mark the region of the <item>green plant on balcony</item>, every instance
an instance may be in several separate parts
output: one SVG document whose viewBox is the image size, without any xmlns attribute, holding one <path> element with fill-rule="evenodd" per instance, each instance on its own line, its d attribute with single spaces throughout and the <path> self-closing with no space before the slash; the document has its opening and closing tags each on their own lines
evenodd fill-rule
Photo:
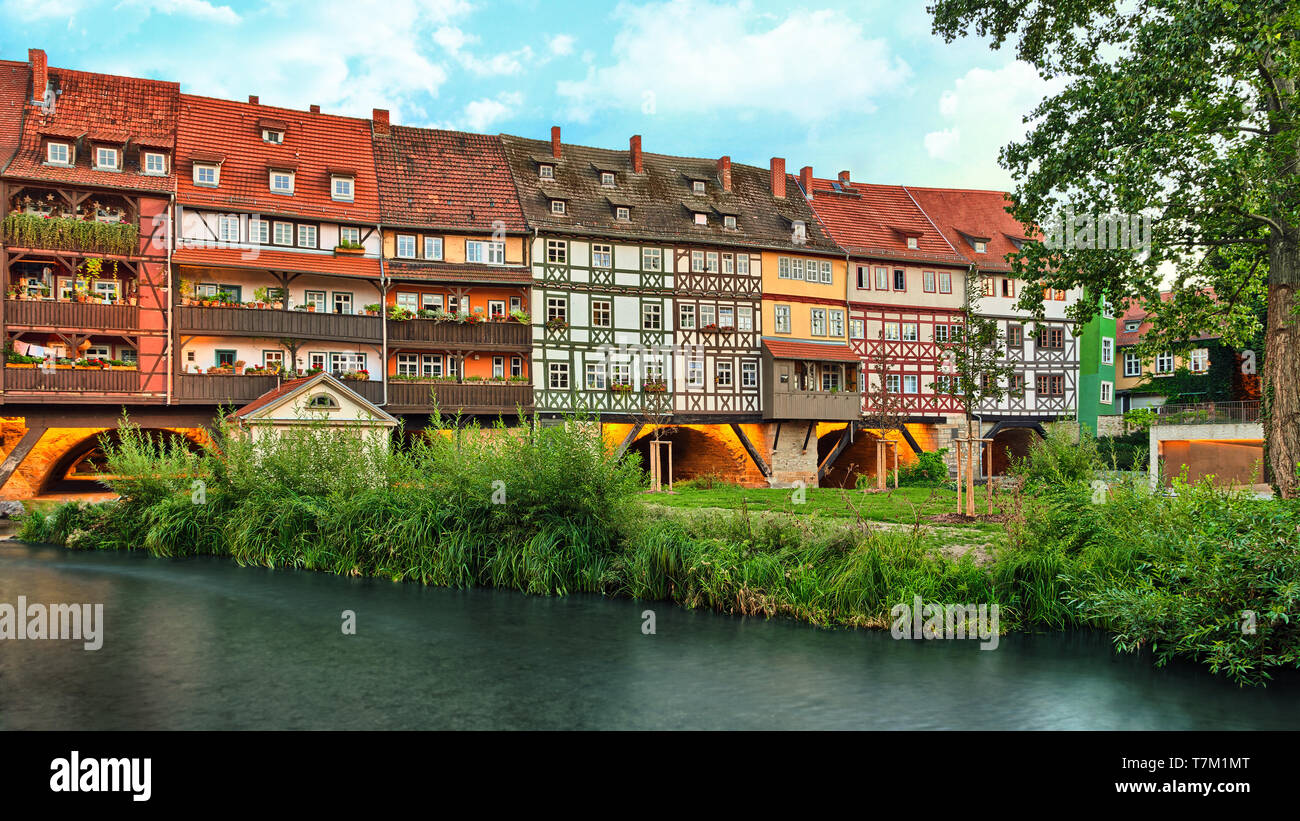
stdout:
<svg viewBox="0 0 1300 821">
<path fill-rule="evenodd" d="M 347 371 L 341 374 L 341 379 L 349 381 L 365 381 L 369 380 L 369 373 L 367 369 L 360 369 L 353 371 Z"/>
<path fill-rule="evenodd" d="M 510 313 L 510 317 L 520 324 L 528 325 L 531 321 L 530 316 L 527 312 L 520 310 L 515 310 Z"/>
<path fill-rule="evenodd" d="M 508 382 L 513 383 L 525 383 L 529 381 L 529 377 L 522 375 L 516 375 L 509 377 Z"/>
<path fill-rule="evenodd" d="M 5 241 L 10 244 L 25 247 L 122 255 L 133 255 L 139 252 L 139 234 L 136 226 L 126 222 L 112 223 L 90 220 L 25 213 L 14 211 L 5 216 L 4 223 Z"/>
<path fill-rule="evenodd" d="M 569 328 L 569 324 L 565 319 L 558 317 L 554 317 L 546 321 L 545 326 L 548 330 L 561 330 Z"/>
<path fill-rule="evenodd" d="M 379 303 L 372 303 L 364 306 L 364 309 L 367 315 L 378 315 L 382 309 L 382 305 Z"/>
<path fill-rule="evenodd" d="M 635 387 L 632 384 L 624 382 L 610 382 L 609 389 L 611 393 L 623 394 L 632 393 Z"/>
<path fill-rule="evenodd" d="M 415 314 L 408 309 L 398 305 L 391 305 L 388 311 L 388 319 L 396 321 L 407 321 L 413 319 Z"/>
<path fill-rule="evenodd" d="M 665 393 L 667 390 L 667 384 L 665 380 L 657 379 L 648 379 L 643 382 L 643 392 L 648 393 Z"/>
</svg>

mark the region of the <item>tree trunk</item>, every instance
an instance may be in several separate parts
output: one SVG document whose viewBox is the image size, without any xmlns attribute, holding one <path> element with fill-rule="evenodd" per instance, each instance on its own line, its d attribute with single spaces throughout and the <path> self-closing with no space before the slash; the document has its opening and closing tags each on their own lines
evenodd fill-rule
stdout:
<svg viewBox="0 0 1300 821">
<path fill-rule="evenodd" d="M 1300 494 L 1300 480 L 1297 476 L 1297 467 L 1300 463 L 1300 317 L 1294 313 L 1297 308 L 1297 292 L 1300 288 L 1300 228 L 1280 232 L 1275 229 L 1272 233 L 1269 250 L 1270 262 L 1266 337 L 1263 378 L 1263 395 L 1266 479 L 1276 487 L 1283 498 L 1297 498 Z"/>
</svg>

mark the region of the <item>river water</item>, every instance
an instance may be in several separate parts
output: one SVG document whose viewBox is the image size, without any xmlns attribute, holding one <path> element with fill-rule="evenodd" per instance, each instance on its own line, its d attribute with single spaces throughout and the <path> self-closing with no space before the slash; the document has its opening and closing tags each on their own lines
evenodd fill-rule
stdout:
<svg viewBox="0 0 1300 821">
<path fill-rule="evenodd" d="M 896 641 L 883 631 L 822 630 L 787 621 L 729 617 L 672 606 L 580 595 L 546 598 L 486 589 L 461 591 L 305 572 L 244 568 L 222 559 L 159 560 L 142 553 L 89 553 L 0 541 L 0 602 L 104 603 L 104 644 L 94 652 L 73 641 L 0 640 L 0 729 L 760 729 L 1278 729 L 1300 729 L 1300 678 L 1292 675 L 1266 689 L 1241 689 L 1190 664 L 1155 670 L 1147 657 L 1116 656 L 1105 637 L 1091 632 L 1003 637 L 998 650 L 982 651 L 971 641 Z M 355 612 L 356 635 L 342 632 L 344 610 Z M 643 634 L 643 611 L 654 610 L 656 633 Z"/>
</svg>

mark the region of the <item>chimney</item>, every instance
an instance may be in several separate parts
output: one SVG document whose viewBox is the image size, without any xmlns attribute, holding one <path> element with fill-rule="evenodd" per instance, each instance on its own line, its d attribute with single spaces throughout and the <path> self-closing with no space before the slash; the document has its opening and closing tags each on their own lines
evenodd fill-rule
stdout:
<svg viewBox="0 0 1300 821">
<path fill-rule="evenodd" d="M 812 188 L 813 182 L 813 170 L 811 166 L 804 166 L 800 172 L 800 182 L 807 199 L 812 200 L 813 196 L 813 192 Z"/>
<path fill-rule="evenodd" d="M 562 155 L 561 142 L 561 130 L 559 126 L 552 126 L 551 131 L 551 148 L 552 156 L 556 159 L 560 159 Z"/>
<path fill-rule="evenodd" d="M 723 192 L 731 192 L 732 188 L 731 161 L 729 156 L 723 156 L 717 162 L 718 175 Z"/>
<path fill-rule="evenodd" d="M 319 104 L 312 104 L 309 109 L 311 113 L 315 114 L 319 114 L 321 110 Z"/>
<path fill-rule="evenodd" d="M 389 110 L 375 108 L 372 112 L 372 130 L 374 134 L 381 135 L 389 135 L 390 131 Z"/>
<path fill-rule="evenodd" d="M 640 135 L 635 135 L 630 138 L 630 149 L 631 161 L 633 173 L 638 174 L 643 173 L 642 147 L 641 146 L 642 139 Z"/>
<path fill-rule="evenodd" d="M 32 74 L 32 101 L 36 103 L 43 102 L 48 83 L 47 54 L 41 49 L 29 49 L 28 55 Z"/>
<path fill-rule="evenodd" d="M 784 158 L 779 158 L 773 157 L 770 162 L 771 190 L 774 197 L 783 199 L 785 196 L 785 186 L 786 182 L 785 163 Z"/>
<path fill-rule="evenodd" d="M 846 170 L 839 172 L 838 179 L 842 187 L 846 187 L 850 186 L 850 171 Z"/>
<path fill-rule="evenodd" d="M 258 96 L 249 94 L 248 99 L 248 103 L 254 105 L 258 105 L 260 101 Z"/>
</svg>

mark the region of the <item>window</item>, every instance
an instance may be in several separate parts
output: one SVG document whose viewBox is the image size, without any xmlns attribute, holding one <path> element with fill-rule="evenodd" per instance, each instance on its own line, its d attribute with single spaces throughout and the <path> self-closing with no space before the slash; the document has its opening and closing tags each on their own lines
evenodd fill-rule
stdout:
<svg viewBox="0 0 1300 821">
<path fill-rule="evenodd" d="M 720 387 L 729 388 L 733 386 L 733 364 L 729 361 L 720 361 L 716 362 L 715 371 L 715 382 Z"/>
<path fill-rule="evenodd" d="M 692 184 L 692 192 L 697 195 L 704 195 L 706 192 L 706 186 L 704 181 L 695 180 Z"/>
<path fill-rule="evenodd" d="M 693 221 L 695 225 L 702 226 L 708 226 L 708 217 L 707 213 L 699 212 L 695 212 Z"/>
<path fill-rule="evenodd" d="M 1007 298 L 1014 297 L 1015 293 L 1014 280 L 1010 278 L 1002 278 L 1001 283 L 1001 296 Z"/>
<path fill-rule="evenodd" d="M 805 243 L 807 235 L 806 223 L 802 220 L 794 220 L 792 223 L 792 232 L 791 239 L 794 244 L 801 245 Z"/>
<path fill-rule="evenodd" d="M 724 215 L 723 220 L 725 230 L 726 229 L 737 229 L 737 218 L 733 215 Z"/>
<path fill-rule="evenodd" d="M 284 352 L 281 350 L 264 350 L 262 364 L 263 368 L 282 369 L 284 362 Z"/>
<path fill-rule="evenodd" d="M 657 248 L 643 248 L 641 252 L 642 269 L 645 271 L 662 271 L 662 250 Z"/>
<path fill-rule="evenodd" d="M 981 294 L 986 297 L 991 297 L 995 295 L 994 286 L 994 280 L 990 277 L 983 277 L 981 280 Z"/>
<path fill-rule="evenodd" d="M 71 165 L 70 145 L 66 143 L 54 142 L 47 143 L 47 162 L 52 164 Z"/>
<path fill-rule="evenodd" d="M 419 310 L 419 295 L 415 293 L 409 293 L 397 292 L 395 302 L 397 306 L 409 311 L 414 312 Z"/>
<path fill-rule="evenodd" d="M 905 271 L 901 269 L 896 269 L 894 272 L 894 279 L 893 283 L 895 291 L 906 291 L 906 278 Z"/>
<path fill-rule="evenodd" d="M 97 147 L 95 157 L 95 165 L 98 170 L 118 170 L 118 149 L 102 147 Z"/>
<path fill-rule="evenodd" d="M 443 239 L 440 237 L 424 237 L 423 244 L 424 258 L 428 260 L 443 260 Z"/>
<path fill-rule="evenodd" d="M 1200 374 L 1208 372 L 1209 366 L 1209 353 L 1207 348 L 1198 348 L 1191 351 L 1189 364 L 1191 372 Z"/>
<path fill-rule="evenodd" d="M 797 280 L 805 280 L 804 270 L 805 262 L 801 259 L 791 259 L 791 278 Z"/>
<path fill-rule="evenodd" d="M 907 248 L 911 250 L 915 250 L 919 249 L 919 241 L 917 237 L 908 237 L 906 242 Z"/>
<path fill-rule="evenodd" d="M 273 242 L 277 245 L 293 245 L 293 224 L 286 222 L 277 222 L 274 223 Z"/>
<path fill-rule="evenodd" d="M 657 303 L 644 303 L 642 307 L 642 328 L 646 330 L 660 330 L 662 327 L 662 305 Z"/>
<path fill-rule="evenodd" d="M 272 171 L 270 174 L 270 190 L 275 193 L 288 194 L 292 194 L 294 189 L 294 173 L 285 171 Z"/>
<path fill-rule="evenodd" d="M 522 357 L 518 356 L 511 356 L 511 377 L 518 377 L 523 376 L 523 368 Z"/>
<path fill-rule="evenodd" d="M 333 201 L 353 201 L 354 197 L 354 178 L 345 176 L 333 176 L 331 192 Z"/>
<path fill-rule="evenodd" d="M 1142 372 L 1141 361 L 1137 354 L 1131 351 L 1125 351 L 1123 357 L 1124 377 L 1136 377 L 1141 376 Z"/>
<path fill-rule="evenodd" d="M 857 266 L 856 281 L 858 289 L 869 289 L 870 283 L 870 269 L 866 266 Z"/>
<path fill-rule="evenodd" d="M 606 375 L 605 362 L 590 362 L 585 364 L 585 385 L 588 390 L 604 390 L 608 387 Z"/>
<path fill-rule="evenodd" d="M 901 393 L 901 377 L 897 374 L 886 374 L 885 379 L 885 386 L 887 393 L 894 394 Z"/>
<path fill-rule="evenodd" d="M 1050 327 L 1041 330 L 1038 339 L 1038 347 L 1050 350 L 1059 350 L 1063 349 L 1064 329 L 1060 328 Z"/>
<path fill-rule="evenodd" d="M 1138 331 L 1141 324 L 1141 320 L 1126 320 L 1124 324 L 1124 330 L 1128 333 L 1133 333 Z"/>
<path fill-rule="evenodd" d="M 548 385 L 551 390 L 568 390 L 570 386 L 570 367 L 568 363 L 558 362 L 548 363 Z"/>
<path fill-rule="evenodd" d="M 699 306 L 699 315 L 701 326 L 707 326 L 716 324 L 716 306 L 712 304 L 703 304 Z"/>
<path fill-rule="evenodd" d="M 419 374 L 419 355 L 413 354 L 398 354 L 396 358 L 396 373 L 400 376 L 415 376 Z"/>
<path fill-rule="evenodd" d="M 539 167 L 539 178 L 545 180 L 554 180 L 554 166 L 549 164 L 541 164 Z"/>
<path fill-rule="evenodd" d="M 237 350 L 219 349 L 214 351 L 215 360 L 214 364 L 218 366 L 232 366 L 237 358 Z M 87 348 L 86 357 L 108 357 L 108 348 Z"/>
<path fill-rule="evenodd" d="M 615 212 L 616 220 L 621 221 L 630 221 L 630 208 L 625 206 L 617 206 Z"/>
<path fill-rule="evenodd" d="M 1103 364 L 1110 365 L 1114 363 L 1114 340 L 1110 338 L 1102 338 L 1101 359 Z"/>
<path fill-rule="evenodd" d="M 606 269 L 612 268 L 612 246 L 607 244 L 594 244 L 591 246 L 592 256 L 592 267 Z"/>
<path fill-rule="evenodd" d="M 742 361 L 741 366 L 741 388 L 758 388 L 758 363 L 753 361 Z"/>
<path fill-rule="evenodd" d="M 1041 374 L 1036 377 L 1036 391 L 1039 396 L 1051 397 L 1064 395 L 1064 376 L 1057 374 Z"/>
<path fill-rule="evenodd" d="M 736 259 L 737 269 L 737 274 L 742 275 L 748 275 L 750 272 L 750 260 L 748 254 L 738 254 Z"/>
<path fill-rule="evenodd" d="M 1100 384 L 1100 402 L 1103 404 L 1113 404 L 1113 383 L 1108 381 L 1102 381 Z"/>
<path fill-rule="evenodd" d="M 197 186 L 216 187 L 219 183 L 219 169 L 217 165 L 195 163 L 193 167 L 193 181 Z"/>
<path fill-rule="evenodd" d="M 239 221 L 239 215 L 218 215 L 218 239 L 223 242 L 239 242 L 240 238 Z"/>
<path fill-rule="evenodd" d="M 919 392 L 919 377 L 916 375 L 903 375 L 903 393 L 908 394 L 915 394 Z"/>
<path fill-rule="evenodd" d="M 248 226 L 249 232 L 249 241 L 253 243 L 265 244 L 269 243 L 270 237 L 270 224 L 265 220 L 254 218 L 250 218 Z"/>
<path fill-rule="evenodd" d="M 735 312 L 733 306 L 718 306 L 718 326 L 725 328 L 735 328 Z"/>
<path fill-rule="evenodd" d="M 936 324 L 934 328 L 934 341 L 937 343 L 947 343 L 949 338 L 948 331 L 948 326 L 945 324 Z"/>
<path fill-rule="evenodd" d="M 265 128 L 262 131 L 262 138 L 265 142 L 275 144 L 282 144 L 284 136 L 284 132 L 277 129 Z"/>
<path fill-rule="evenodd" d="M 1172 352 L 1164 352 L 1157 356 L 1155 362 L 1155 373 L 1159 375 L 1174 373 L 1174 358 Z"/>
<path fill-rule="evenodd" d="M 144 152 L 143 157 L 143 169 L 145 174 L 150 175 L 164 175 L 166 172 L 166 157 L 164 154 L 155 152 Z"/>
<path fill-rule="evenodd" d="M 492 377 L 495 379 L 503 379 L 505 375 L 505 361 L 503 356 L 494 356 L 492 362 Z"/>
<path fill-rule="evenodd" d="M 880 267 L 875 268 L 876 274 L 876 284 L 875 286 L 877 290 L 889 290 L 888 268 Z"/>
<path fill-rule="evenodd" d="M 901 328 L 901 337 L 902 341 L 906 341 L 913 342 L 918 341 L 918 325 L 915 323 L 902 323 Z"/>
<path fill-rule="evenodd" d="M 709 273 L 717 273 L 719 270 L 719 256 L 717 252 L 706 252 L 706 263 L 705 270 Z"/>
<path fill-rule="evenodd" d="M 811 330 L 811 335 L 816 336 L 826 336 L 826 309 L 813 308 L 810 312 Z"/>
<path fill-rule="evenodd" d="M 789 258 L 782 257 L 778 259 L 778 279 L 787 279 L 791 278 L 790 267 L 790 262 Z"/>
<path fill-rule="evenodd" d="M 960 341 L 963 336 L 963 326 L 958 324 L 951 325 L 949 330 L 951 339 L 954 341 Z"/>
<path fill-rule="evenodd" d="M 864 320 L 858 319 L 850 319 L 850 337 L 856 339 L 865 339 L 865 325 Z"/>
<path fill-rule="evenodd" d="M 407 235 L 399 234 L 396 239 L 397 255 L 398 258 L 408 259 L 415 258 L 416 240 L 415 235 Z"/>
<path fill-rule="evenodd" d="M 724 253 L 721 258 L 722 260 L 722 273 L 726 275 L 730 275 L 734 274 L 734 255 L 729 253 Z"/>
<path fill-rule="evenodd" d="M 567 300 L 563 297 L 547 297 L 547 321 L 556 320 L 560 322 L 567 322 Z"/>
<path fill-rule="evenodd" d="M 556 240 L 548 239 L 546 242 L 546 258 L 548 263 L 557 264 L 567 264 L 567 242 L 563 240 Z"/>
<path fill-rule="evenodd" d="M 1012 349 L 1023 348 L 1023 326 L 1018 324 L 1008 324 L 1006 332 L 1007 345 L 1008 349 Z"/>
<path fill-rule="evenodd" d="M 1053 299 L 1056 301 L 1065 301 L 1066 297 L 1066 290 L 1058 289 L 1053 291 Z"/>
<path fill-rule="evenodd" d="M 317 312 L 324 312 L 326 308 L 326 291 L 304 291 L 304 304 L 313 306 Z"/>
<path fill-rule="evenodd" d="M 612 172 L 605 171 L 600 173 L 600 180 L 602 187 L 614 188 L 616 183 L 615 174 Z"/>
<path fill-rule="evenodd" d="M 339 229 L 339 238 L 340 244 L 347 243 L 351 245 L 360 245 L 360 229 L 357 227 L 341 226 Z"/>
<path fill-rule="evenodd" d="M 426 293 L 421 295 L 421 305 L 422 309 L 441 312 L 443 308 L 443 294 L 434 294 Z"/>
<path fill-rule="evenodd" d="M 687 384 L 689 388 L 702 388 L 704 385 L 704 364 L 702 360 L 698 358 L 691 358 L 687 363 Z"/>
<path fill-rule="evenodd" d="M 518 296 L 511 296 L 509 299 L 509 308 L 511 312 L 522 311 L 522 298 Z"/>
<path fill-rule="evenodd" d="M 895 341 L 900 339 L 900 325 L 896 322 L 885 322 L 883 325 L 883 339 L 890 341 Z"/>
<path fill-rule="evenodd" d="M 780 333 L 787 334 L 791 333 L 791 321 L 790 306 L 786 305 L 776 305 L 774 308 L 775 332 Z"/>
<path fill-rule="evenodd" d="M 1022 396 L 1025 388 L 1025 375 L 1017 373 L 1010 375 L 1008 383 L 1008 392 L 1013 396 Z"/>
<path fill-rule="evenodd" d="M 567 214 L 566 204 L 564 200 L 551 200 L 551 214 L 562 215 Z"/>
<path fill-rule="evenodd" d="M 441 377 L 445 374 L 444 359 L 442 355 L 423 355 L 421 359 L 422 375 L 430 377 Z"/>
<path fill-rule="evenodd" d="M 321 352 L 308 352 L 308 365 L 311 370 L 325 370 L 328 364 L 327 360 L 328 358 L 326 354 Z"/>
<path fill-rule="evenodd" d="M 681 304 L 679 310 L 679 325 L 682 330 L 690 330 L 695 328 L 695 305 Z"/>
<path fill-rule="evenodd" d="M 925 292 L 932 293 L 936 292 L 936 287 L 935 272 L 931 271 L 923 271 L 923 289 Z"/>
<path fill-rule="evenodd" d="M 592 323 L 593 327 L 612 327 L 612 304 L 610 300 L 598 299 L 592 301 Z"/>
<path fill-rule="evenodd" d="M 346 292 L 335 292 L 333 296 L 333 301 L 334 313 L 339 314 L 353 314 L 353 294 Z"/>
<path fill-rule="evenodd" d="M 318 231 L 316 225 L 299 225 L 297 228 L 297 243 L 298 247 L 311 248 L 316 248 L 318 244 L 317 239 Z"/>
<path fill-rule="evenodd" d="M 974 244 L 974 250 L 978 253 L 986 253 L 986 243 L 983 241 L 976 241 Z"/>
<path fill-rule="evenodd" d="M 489 300 L 487 304 L 488 306 L 488 315 L 491 317 L 505 317 L 505 302 L 502 300 Z"/>
<path fill-rule="evenodd" d="M 691 251 L 691 271 L 695 273 L 704 271 L 704 251 Z"/>
<path fill-rule="evenodd" d="M 753 308 L 750 306 L 739 306 L 737 309 L 737 330 L 742 331 L 753 331 Z"/>
<path fill-rule="evenodd" d="M 939 293 L 952 293 L 952 277 L 950 272 L 943 271 L 939 273 Z"/>
<path fill-rule="evenodd" d="M 492 241 L 466 240 L 466 262 L 496 265 L 504 264 L 504 242 Z"/>
<path fill-rule="evenodd" d="M 842 337 L 844 334 L 844 311 L 840 310 L 830 310 L 828 314 L 829 324 L 829 336 Z"/>
</svg>

